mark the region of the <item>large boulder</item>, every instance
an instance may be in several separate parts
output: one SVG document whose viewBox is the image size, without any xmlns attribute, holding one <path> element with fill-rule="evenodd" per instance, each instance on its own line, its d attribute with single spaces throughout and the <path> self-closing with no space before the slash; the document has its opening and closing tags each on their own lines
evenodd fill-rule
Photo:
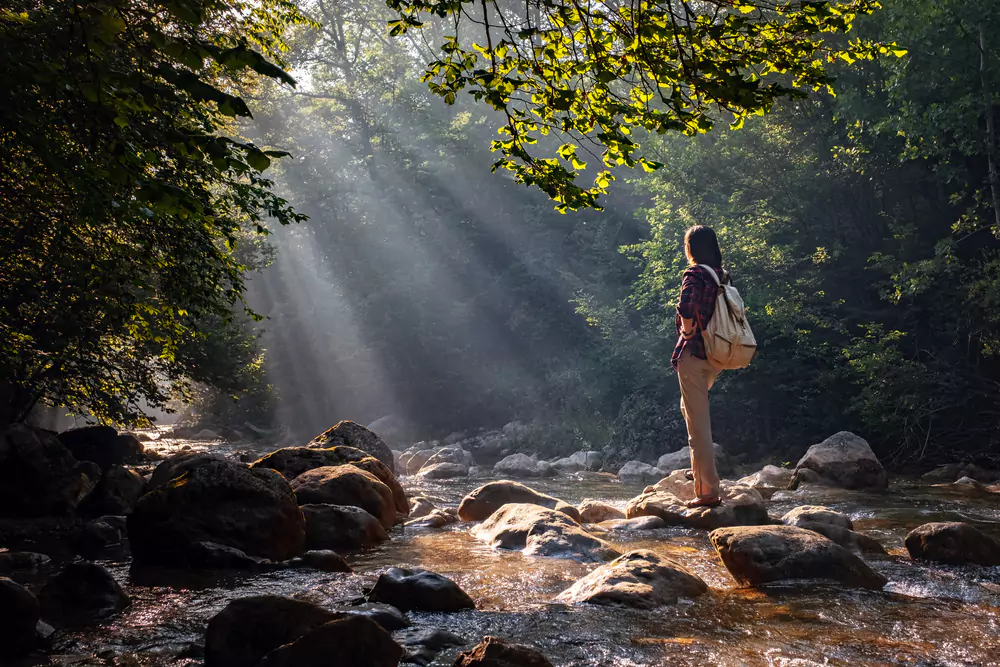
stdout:
<svg viewBox="0 0 1000 667">
<path fill-rule="evenodd" d="M 324 624 L 290 643 L 275 649 L 260 661 L 259 667 L 330 667 L 336 665 L 350 665 L 354 667 L 397 667 L 402 656 L 402 648 L 395 642 L 390 634 L 372 619 L 361 615 L 351 615 Z"/>
<path fill-rule="evenodd" d="M 851 586 L 880 589 L 885 585 L 886 579 L 874 571 L 856 555 L 816 532 L 792 526 L 745 526 L 720 528 L 712 531 L 709 537 L 726 567 L 741 585 L 754 586 L 785 580 L 816 579 L 831 580 Z"/>
<path fill-rule="evenodd" d="M 578 506 L 582 523 L 599 523 L 605 521 L 619 519 L 625 519 L 626 516 L 624 512 L 606 503 L 591 499 L 584 499 Z"/>
<path fill-rule="evenodd" d="M 785 514 L 780 521 L 786 525 L 808 528 L 812 524 L 826 524 L 836 526 L 850 530 L 854 529 L 853 521 L 848 516 L 824 506 L 805 505 L 794 508 Z"/>
<path fill-rule="evenodd" d="M 374 475 L 351 464 L 316 468 L 300 474 L 290 482 L 300 505 L 313 504 L 346 505 L 359 507 L 376 517 L 386 529 L 396 524 L 397 512 L 392 491 Z"/>
<path fill-rule="evenodd" d="M 603 458 L 601 453 L 597 451 L 578 451 L 568 457 L 558 459 L 552 462 L 553 467 L 560 472 L 569 473 L 584 471 L 596 471 L 600 469 L 603 462 Z"/>
<path fill-rule="evenodd" d="M 956 565 L 969 563 L 986 566 L 1000 566 L 1000 543 L 990 537 L 971 525 L 960 522 L 935 522 L 921 525 L 910 532 L 905 539 L 905 545 L 912 558 Z"/>
<path fill-rule="evenodd" d="M 736 483 L 756 489 L 765 499 L 770 499 L 776 491 L 787 489 L 792 480 L 793 470 L 772 465 L 766 465 L 763 469 L 753 474 L 739 479 Z"/>
<path fill-rule="evenodd" d="M 107 515 L 122 516 L 130 514 L 144 491 L 145 482 L 137 472 L 120 465 L 114 465 L 106 470 L 93 492 L 86 498 L 79 508 L 81 512 L 89 516 L 102 516 Z"/>
<path fill-rule="evenodd" d="M 454 445 L 441 447 L 429 457 L 421 468 L 428 468 L 441 463 L 459 464 L 468 467 L 474 466 L 475 462 L 472 454 L 461 447 Z"/>
<path fill-rule="evenodd" d="M 475 604 L 471 597 L 452 580 L 437 573 L 421 570 L 413 570 L 393 567 L 382 573 L 367 596 L 370 601 L 389 604 L 404 612 L 413 611 L 451 612 L 475 608 Z"/>
<path fill-rule="evenodd" d="M 679 450 L 665 454 L 659 457 L 655 467 L 661 470 L 666 474 L 679 469 L 691 469 L 691 450 L 690 446 L 685 446 Z M 720 474 L 728 474 L 731 470 L 729 455 L 718 443 L 713 443 L 713 448 L 715 456 L 717 469 Z"/>
<path fill-rule="evenodd" d="M 311 603 L 272 595 L 265 595 L 238 599 L 231 602 L 208 622 L 205 639 L 205 667 L 256 667 L 262 658 L 275 649 L 295 641 L 312 630 L 341 616 Z"/>
<path fill-rule="evenodd" d="M 77 562 L 68 564 L 42 588 L 38 596 L 43 618 L 48 622 L 59 627 L 79 627 L 100 621 L 121 611 L 130 605 L 130 599 L 108 570 L 97 564 L 89 562 Z"/>
<path fill-rule="evenodd" d="M 677 470 L 629 502 L 626 507 L 626 517 L 656 516 L 662 519 L 669 525 L 676 525 L 705 530 L 711 530 L 725 526 L 762 525 L 771 523 L 763 498 L 754 490 L 725 480 L 721 486 L 722 505 L 714 507 L 702 507 L 688 508 L 684 503 L 694 498 L 694 486 L 692 482 L 684 478 L 683 471 Z"/>
<path fill-rule="evenodd" d="M 126 522 L 134 563 L 170 566 L 195 566 L 203 560 L 201 543 L 210 542 L 239 550 L 253 557 L 282 561 L 302 553 L 305 541 L 305 522 L 289 482 L 276 471 L 265 469 L 251 470 L 244 465 L 215 459 L 192 468 L 142 497 Z"/>
<path fill-rule="evenodd" d="M 96 462 L 104 471 L 115 465 L 141 462 L 144 457 L 144 447 L 136 436 L 128 433 L 120 434 L 113 428 L 108 426 L 90 426 L 66 431 L 59 434 L 58 438 L 67 447 L 77 460 Z"/>
<path fill-rule="evenodd" d="M 7 664 L 5 659 L 17 659 L 27 654 L 35 647 L 36 637 L 35 629 L 40 617 L 40 605 L 35 596 L 24 586 L 6 577 L 0 577 L 0 662 Z"/>
<path fill-rule="evenodd" d="M 482 641 L 471 650 L 460 653 L 454 663 L 454 667 L 552 667 L 552 663 L 542 654 L 531 647 L 510 643 L 497 637 L 485 636 Z"/>
<path fill-rule="evenodd" d="M 887 553 L 884 547 L 874 538 L 854 531 L 853 521 L 848 516 L 823 506 L 799 506 L 785 514 L 781 520 L 784 525 L 799 527 L 819 533 L 841 546 L 855 553 L 882 555 Z"/>
<path fill-rule="evenodd" d="M 470 468 L 464 464 L 447 462 L 441 462 L 433 464 L 428 463 L 423 466 L 416 476 L 426 479 L 443 479 L 464 478 L 469 476 Z"/>
<path fill-rule="evenodd" d="M 396 510 L 405 516 L 409 513 L 409 504 L 404 490 L 396 478 L 392 468 L 388 467 L 376 458 L 358 449 L 347 446 L 336 446 L 328 448 L 302 447 L 292 447 L 280 449 L 265 456 L 251 464 L 250 468 L 271 468 L 281 472 L 288 480 L 293 480 L 303 473 L 317 468 L 350 464 L 370 473 L 391 489 Z"/>
<path fill-rule="evenodd" d="M 807 481 L 848 489 L 884 489 L 888 486 L 887 474 L 869 445 L 864 439 L 848 431 L 840 431 L 818 444 L 811 446 L 797 464 L 790 487 L 794 489 L 800 484 Z M 803 471 L 812 471 L 816 476 L 809 475 Z"/>
<path fill-rule="evenodd" d="M 409 475 L 416 475 L 426 463 L 434 454 L 436 450 L 427 448 L 413 451 L 404 452 L 400 460 L 401 467 L 403 473 Z"/>
<path fill-rule="evenodd" d="M 635 483 L 652 484 L 663 478 L 667 473 L 662 470 L 647 463 L 633 460 L 626 463 L 620 468 L 617 474 L 619 480 L 628 483 Z"/>
<path fill-rule="evenodd" d="M 536 491 L 525 485 L 515 481 L 503 480 L 488 483 L 475 489 L 463 498 L 458 510 L 459 517 L 464 521 L 484 521 L 504 505 L 515 503 L 526 503 L 557 510 L 566 514 L 576 521 L 580 521 L 581 517 L 576 508 L 558 499 Z"/>
<path fill-rule="evenodd" d="M 411 504 L 410 509 L 410 519 L 416 519 L 425 516 L 437 509 L 435 505 L 428 499 L 422 496 L 417 496 L 410 499 Z"/>
<path fill-rule="evenodd" d="M 505 477 L 526 478 L 547 477 L 556 474 L 556 470 L 548 461 L 541 461 L 522 453 L 515 453 L 504 458 L 494 465 L 494 474 Z"/>
<path fill-rule="evenodd" d="M 146 492 L 162 487 L 168 482 L 188 471 L 207 463 L 222 461 L 228 461 L 222 455 L 203 452 L 180 452 L 169 457 L 160 462 L 154 470 L 147 484 Z"/>
<path fill-rule="evenodd" d="M 601 562 L 617 556 L 618 552 L 610 545 L 584 531 L 578 523 L 564 513 L 532 504 L 505 504 L 480 525 L 473 529 L 472 535 L 498 549 L 522 550 L 524 554 L 548 557 L 573 559 L 588 562 Z"/>
<path fill-rule="evenodd" d="M 300 506 L 305 519 L 306 549 L 358 549 L 376 545 L 389 539 L 387 532 L 378 519 L 359 507 L 327 504 L 308 504 Z"/>
<path fill-rule="evenodd" d="M 708 591 L 707 584 L 675 561 L 648 550 L 636 550 L 623 555 L 608 564 L 602 565 L 561 593 L 555 600 L 562 602 L 620 606 L 644 609 L 676 604 L 680 598 L 694 598 Z"/>
<path fill-rule="evenodd" d="M 391 470 L 395 469 L 392 452 L 388 445 L 374 432 L 366 427 L 349 420 L 344 420 L 314 438 L 308 445 L 309 447 L 324 448 L 329 448 L 337 446 L 346 446 L 358 449 L 376 458 Z"/>
<path fill-rule="evenodd" d="M 68 514 L 74 511 L 82 500 L 94 487 L 96 480 L 87 476 L 86 470 L 53 433 L 18 424 L 13 424 L 0 431 L 0 516 L 19 517 L 31 517 Z"/>
</svg>

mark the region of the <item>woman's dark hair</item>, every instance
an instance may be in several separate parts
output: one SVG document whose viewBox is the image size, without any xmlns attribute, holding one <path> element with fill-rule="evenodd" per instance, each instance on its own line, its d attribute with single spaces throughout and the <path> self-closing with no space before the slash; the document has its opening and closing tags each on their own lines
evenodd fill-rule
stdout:
<svg viewBox="0 0 1000 667">
<path fill-rule="evenodd" d="M 695 226 L 688 229 L 685 235 L 685 253 L 691 265 L 706 264 L 714 268 L 722 268 L 722 256 L 715 231 L 708 226 Z"/>
</svg>

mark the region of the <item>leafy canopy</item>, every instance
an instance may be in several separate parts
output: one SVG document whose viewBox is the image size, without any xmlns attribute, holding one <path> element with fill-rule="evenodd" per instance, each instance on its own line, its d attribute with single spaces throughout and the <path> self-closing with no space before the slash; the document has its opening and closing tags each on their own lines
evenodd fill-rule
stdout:
<svg viewBox="0 0 1000 667">
<path fill-rule="evenodd" d="M 451 104 L 463 88 L 507 118 L 491 148 L 503 155 L 492 167 L 510 170 L 517 181 L 538 186 L 558 202 L 559 211 L 595 206 L 614 178 L 611 170 L 620 165 L 653 171 L 659 164 L 644 157 L 632 133 L 639 128 L 658 133 L 677 131 L 690 135 L 709 131 L 721 117 L 738 127 L 748 115 L 766 113 L 779 98 L 798 98 L 832 84 L 825 65 L 834 60 L 868 59 L 893 47 L 845 37 L 857 16 L 874 12 L 880 6 L 877 0 L 636 0 L 387 0 L 400 17 L 390 23 L 393 35 L 424 27 L 427 16 L 446 20 L 434 23 L 443 33 L 439 59 L 428 64 L 425 75 L 431 89 Z M 589 162 L 577 151 L 581 147 L 602 165 L 589 186 L 577 184 Z"/>
</svg>

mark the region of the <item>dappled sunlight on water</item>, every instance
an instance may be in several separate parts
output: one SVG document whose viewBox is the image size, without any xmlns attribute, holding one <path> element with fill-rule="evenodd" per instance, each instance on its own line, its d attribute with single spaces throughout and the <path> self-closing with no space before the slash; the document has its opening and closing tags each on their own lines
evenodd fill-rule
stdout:
<svg viewBox="0 0 1000 667">
<path fill-rule="evenodd" d="M 738 589 L 712 548 L 706 533 L 674 528 L 638 533 L 606 533 L 601 536 L 622 551 L 647 548 L 677 560 L 703 579 L 714 589 L 697 600 L 649 611 L 554 604 L 553 598 L 596 565 L 495 550 L 470 535 L 469 524 L 458 523 L 441 530 L 395 527 L 390 543 L 347 556 L 357 574 L 347 575 L 300 571 L 283 571 L 252 576 L 192 582 L 173 588 L 134 585 L 124 564 L 111 565 L 116 576 L 127 585 L 135 604 L 110 624 L 61 637 L 56 647 L 66 665 L 201 665 L 201 639 L 208 619 L 233 598 L 268 593 L 292 596 L 332 607 L 357 599 L 381 571 L 395 565 L 430 569 L 455 579 L 477 601 L 478 611 L 454 614 L 410 613 L 418 627 L 441 627 L 467 638 L 470 646 L 489 633 L 538 646 L 557 666 L 651 667 L 655 665 L 711 665 L 797 667 L 812 665 L 877 666 L 885 665 L 960 666 L 1000 665 L 1000 568 L 938 567 L 911 562 L 901 542 L 909 529 L 931 520 L 966 520 L 1000 538 L 1000 502 L 991 498 L 963 496 L 898 482 L 883 494 L 840 493 L 814 500 L 804 496 L 779 499 L 769 508 L 774 517 L 800 504 L 823 503 L 852 516 L 858 528 L 883 542 L 891 556 L 869 559 L 871 565 L 890 580 L 882 592 L 848 590 L 821 582 L 774 586 L 759 590 Z M 573 503 L 589 496 L 622 507 L 642 487 L 622 484 L 607 476 L 592 474 L 544 480 L 524 480 L 530 486 Z M 467 480 L 436 483 L 403 478 L 409 494 L 427 496 L 439 506 L 456 506 L 464 494 L 487 480 Z M 451 665 L 459 648 L 441 653 L 434 665 Z"/>
</svg>

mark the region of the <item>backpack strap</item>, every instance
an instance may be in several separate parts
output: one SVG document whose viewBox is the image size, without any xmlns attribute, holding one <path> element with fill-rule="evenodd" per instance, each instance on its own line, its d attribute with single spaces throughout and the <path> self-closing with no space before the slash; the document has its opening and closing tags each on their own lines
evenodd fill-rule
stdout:
<svg viewBox="0 0 1000 667">
<path fill-rule="evenodd" d="M 717 286 L 721 286 L 721 282 L 719 277 L 715 270 L 709 266 L 705 264 L 698 264 L 697 266 L 701 267 L 708 271 Z"/>
</svg>

